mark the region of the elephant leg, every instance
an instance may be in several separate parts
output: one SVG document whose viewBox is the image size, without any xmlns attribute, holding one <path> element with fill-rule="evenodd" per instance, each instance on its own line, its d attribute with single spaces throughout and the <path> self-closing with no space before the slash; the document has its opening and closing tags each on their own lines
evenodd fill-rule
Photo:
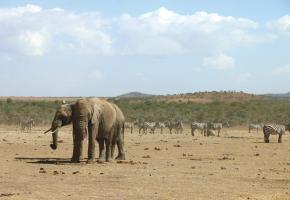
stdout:
<svg viewBox="0 0 290 200">
<path fill-rule="evenodd" d="M 106 145 L 106 160 L 107 162 L 111 162 L 112 160 L 112 153 L 111 155 L 112 151 L 111 150 L 114 136 L 115 130 L 115 128 L 113 128 L 109 133 L 108 137 L 109 138 L 105 139 Z"/>
<path fill-rule="evenodd" d="M 115 159 L 118 160 L 125 160 L 124 144 L 124 140 L 123 138 L 119 138 L 121 139 L 117 140 L 117 145 L 119 154 L 118 155 Z"/>
<path fill-rule="evenodd" d="M 111 144 L 111 156 L 113 159 L 114 155 L 115 149 L 117 139 L 115 135 L 114 137 Z"/>
<path fill-rule="evenodd" d="M 95 148 L 96 136 L 98 132 L 98 126 L 94 125 L 89 125 L 88 128 L 88 161 L 86 162 L 91 163 L 93 163 L 95 160 Z"/>
<path fill-rule="evenodd" d="M 73 136 L 73 154 L 71 160 L 71 162 L 76 162 L 77 158 L 76 157 L 76 139 L 74 135 Z"/>
<path fill-rule="evenodd" d="M 80 161 L 83 150 L 83 141 L 82 139 L 76 138 L 74 143 L 73 158 L 72 156 L 71 162 L 75 163 L 79 163 Z"/>
<path fill-rule="evenodd" d="M 109 137 L 108 139 L 105 139 L 106 151 L 106 160 L 107 162 L 111 162 L 112 160 L 111 154 L 111 150 L 112 140 L 111 142 Z"/>
<path fill-rule="evenodd" d="M 104 140 L 103 138 L 99 138 L 98 140 L 97 138 L 99 145 L 99 156 L 98 161 L 99 163 L 103 163 L 105 160 L 105 153 Z"/>
<path fill-rule="evenodd" d="M 79 163 L 82 155 L 82 150 L 80 149 L 82 146 L 82 142 L 78 136 L 77 138 L 77 136 L 74 132 L 73 134 L 73 154 L 71 160 L 72 163 Z"/>
</svg>

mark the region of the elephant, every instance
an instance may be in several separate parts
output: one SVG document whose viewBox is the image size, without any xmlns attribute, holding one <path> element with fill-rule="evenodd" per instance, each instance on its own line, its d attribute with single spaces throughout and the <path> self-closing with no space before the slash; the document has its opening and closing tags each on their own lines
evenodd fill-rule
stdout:
<svg viewBox="0 0 290 200">
<path fill-rule="evenodd" d="M 118 106 L 107 101 L 96 98 L 87 98 L 78 100 L 74 103 L 61 105 L 57 110 L 50 129 L 45 132 L 53 131 L 52 132 L 53 143 L 50 145 L 52 149 L 57 149 L 58 128 L 73 123 L 73 154 L 70 162 L 80 162 L 83 149 L 83 141 L 88 134 L 88 163 L 94 162 L 95 156 L 95 141 L 97 140 L 99 144 L 99 162 L 111 161 L 114 153 L 115 143 L 118 147 L 119 153 L 116 159 L 123 160 L 125 159 L 125 155 L 123 147 L 124 143 L 124 126 L 125 118 L 122 112 L 118 107 Z M 106 151 L 104 150 L 106 145 Z"/>
</svg>

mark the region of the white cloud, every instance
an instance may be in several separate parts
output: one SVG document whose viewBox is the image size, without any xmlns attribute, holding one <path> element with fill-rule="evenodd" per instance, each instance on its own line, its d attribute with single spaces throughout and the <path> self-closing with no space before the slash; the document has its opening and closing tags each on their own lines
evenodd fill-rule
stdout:
<svg viewBox="0 0 290 200">
<path fill-rule="evenodd" d="M 43 56 L 47 54 L 53 54 L 60 55 L 64 54 L 73 55 L 109 55 L 113 54 L 122 55 L 162 56 L 181 55 L 190 55 L 201 58 L 207 55 L 224 55 L 227 50 L 243 46 L 248 46 L 263 42 L 272 38 L 259 34 L 254 34 L 259 25 L 252 20 L 244 18 L 238 18 L 230 16 L 223 16 L 216 13 L 208 13 L 203 11 L 194 13 L 190 15 L 183 15 L 169 10 L 163 7 L 157 10 L 139 15 L 135 17 L 125 14 L 114 19 L 102 17 L 98 12 L 86 12 L 76 13 L 59 8 L 45 9 L 35 5 L 29 5 L 22 7 L 0 9 L 0 54 L 36 56 Z M 228 62 L 227 66 L 231 66 L 232 59 L 223 58 Z"/>
<path fill-rule="evenodd" d="M 272 29 L 272 30 L 282 34 L 285 34 L 290 36 L 290 16 L 288 15 L 286 15 L 274 21 L 272 21 L 267 24 L 268 28 Z"/>
<path fill-rule="evenodd" d="M 222 54 L 217 55 L 212 57 L 204 57 L 203 60 L 203 65 L 206 66 L 216 69 L 224 70 L 228 69 L 232 69 L 234 67 L 235 63 L 234 57 L 233 59 L 232 57 Z"/>
<path fill-rule="evenodd" d="M 290 74 L 290 64 L 280 67 L 278 67 L 274 69 L 273 73 L 279 75 L 288 74 L 286 75 Z"/>
<path fill-rule="evenodd" d="M 118 22 L 120 33 L 118 44 L 124 54 L 166 55 L 190 53 L 191 54 L 215 54 L 220 53 L 228 49 L 243 46 L 247 46 L 262 42 L 270 38 L 263 35 L 259 35 L 249 32 L 255 30 L 258 26 L 256 22 L 245 18 L 237 18 L 230 16 L 222 16 L 216 13 L 198 12 L 191 15 L 181 15 L 162 7 L 155 11 L 146 13 L 137 17 L 133 17 L 127 14 L 121 16 Z"/>
<path fill-rule="evenodd" d="M 28 55 L 35 56 L 40 56 L 44 54 L 48 40 L 48 38 L 46 35 L 39 32 L 37 32 L 27 31 L 19 35 L 18 41 L 19 41 L 20 48 L 22 48 L 22 52 Z"/>
<path fill-rule="evenodd" d="M 91 54 L 95 55 L 100 54 L 111 54 L 111 37 L 107 32 L 108 22 L 95 12 L 91 13 L 82 13 L 78 14 L 58 8 L 48 9 L 42 9 L 41 7 L 34 5 L 28 5 L 23 7 L 0 9 L 0 53 L 21 54 L 31 56 L 42 56 L 47 53 Z"/>
</svg>

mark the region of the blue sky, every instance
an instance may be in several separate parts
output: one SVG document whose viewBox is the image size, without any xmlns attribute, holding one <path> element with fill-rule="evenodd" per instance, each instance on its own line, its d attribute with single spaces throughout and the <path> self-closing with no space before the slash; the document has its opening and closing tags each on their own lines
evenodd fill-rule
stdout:
<svg viewBox="0 0 290 200">
<path fill-rule="evenodd" d="M 234 90 L 255 93 L 277 93 L 290 91 L 289 77 L 290 73 L 290 2 L 285 0 L 258 0 L 254 1 L 244 0 L 231 1 L 227 0 L 213 1 L 207 0 L 161 1 L 154 0 L 140 1 L 117 0 L 99 1 L 80 0 L 70 1 L 53 1 L 5 0 L 0 2 L 0 96 L 113 96 L 132 91 L 137 91 L 156 94 L 166 94 L 218 90 Z"/>
</svg>

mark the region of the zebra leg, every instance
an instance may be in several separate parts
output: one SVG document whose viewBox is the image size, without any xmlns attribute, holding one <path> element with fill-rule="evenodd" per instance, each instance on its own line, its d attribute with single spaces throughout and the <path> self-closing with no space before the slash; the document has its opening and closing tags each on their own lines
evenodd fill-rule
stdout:
<svg viewBox="0 0 290 200">
<path fill-rule="evenodd" d="M 279 133 L 278 142 L 278 143 L 282 143 L 282 133 Z"/>
<path fill-rule="evenodd" d="M 269 138 L 270 134 L 264 133 L 264 141 L 265 143 L 269 143 Z"/>
</svg>

